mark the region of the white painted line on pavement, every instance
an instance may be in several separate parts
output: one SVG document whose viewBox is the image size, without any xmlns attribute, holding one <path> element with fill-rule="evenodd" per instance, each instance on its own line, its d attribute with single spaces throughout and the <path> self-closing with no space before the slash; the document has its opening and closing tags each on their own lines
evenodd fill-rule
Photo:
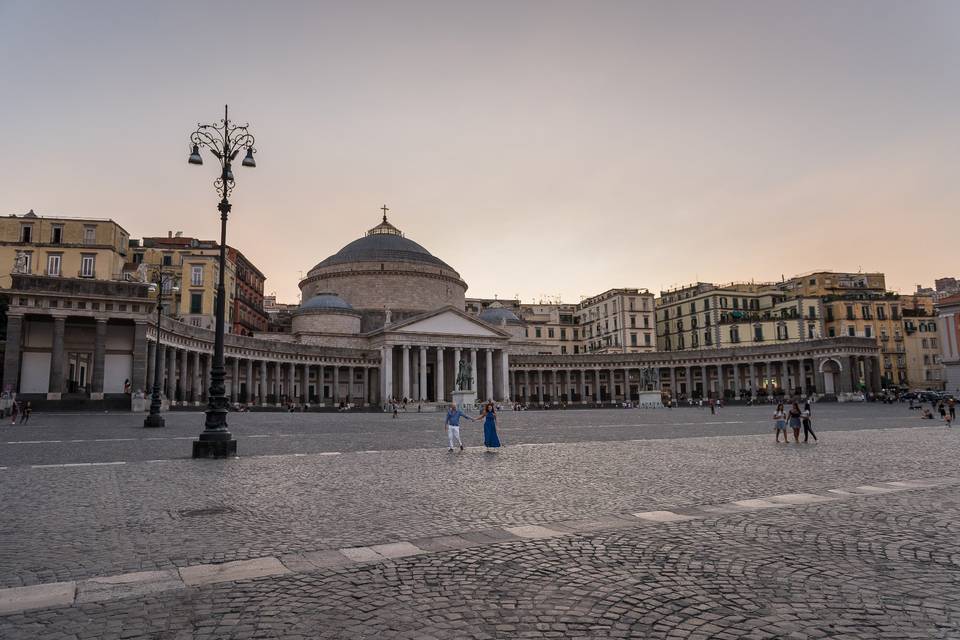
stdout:
<svg viewBox="0 0 960 640">
<path fill-rule="evenodd" d="M 47 464 L 41 465 L 31 465 L 31 468 L 37 469 L 42 468 L 82 467 L 83 466 L 103 466 L 126 465 L 127 461 L 117 461 L 113 462 L 96 462 L 74 463 Z"/>
<path fill-rule="evenodd" d="M 341 452 L 322 452 L 318 455 L 325 456 L 336 456 L 341 455 Z"/>
</svg>

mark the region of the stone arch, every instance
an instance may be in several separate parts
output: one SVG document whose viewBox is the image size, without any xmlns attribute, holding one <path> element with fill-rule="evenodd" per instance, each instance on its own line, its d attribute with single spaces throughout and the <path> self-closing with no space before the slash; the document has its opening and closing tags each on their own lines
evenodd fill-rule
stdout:
<svg viewBox="0 0 960 640">
<path fill-rule="evenodd" d="M 843 370 L 842 363 L 837 359 L 832 357 L 823 359 L 818 366 L 819 373 L 823 376 L 823 390 L 825 395 L 835 395 L 837 391 L 837 387 L 840 380 L 839 376 Z"/>
</svg>

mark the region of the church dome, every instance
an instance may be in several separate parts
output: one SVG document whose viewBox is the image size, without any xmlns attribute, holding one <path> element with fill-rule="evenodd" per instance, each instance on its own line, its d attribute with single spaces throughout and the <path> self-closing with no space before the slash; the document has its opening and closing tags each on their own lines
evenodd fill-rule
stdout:
<svg viewBox="0 0 960 640">
<path fill-rule="evenodd" d="M 479 319 L 491 325 L 498 325 L 502 322 L 509 325 L 522 325 L 523 321 L 519 318 L 509 309 L 504 307 L 498 303 L 494 303 L 478 315 Z"/>
<path fill-rule="evenodd" d="M 419 244 L 408 238 L 396 227 L 387 221 L 385 206 L 382 221 L 363 235 L 313 267 L 299 283 L 304 309 L 318 296 L 325 296 L 327 292 L 335 291 L 338 299 L 363 315 L 363 331 L 370 331 L 383 326 L 388 308 L 396 320 L 448 306 L 463 310 L 467 286 L 456 271 Z M 338 304 L 322 297 L 316 304 Z"/>
<path fill-rule="evenodd" d="M 454 271 L 449 265 L 433 255 L 421 245 L 405 237 L 401 231 L 387 221 L 385 214 L 382 222 L 370 230 L 362 237 L 349 243 L 336 253 L 316 265 L 311 271 L 336 265 L 363 262 L 407 262 L 422 263 Z"/>
<path fill-rule="evenodd" d="M 321 310 L 325 309 L 336 310 L 352 310 L 352 306 L 344 300 L 335 294 L 331 293 L 319 293 L 301 304 L 299 309 Z"/>
</svg>

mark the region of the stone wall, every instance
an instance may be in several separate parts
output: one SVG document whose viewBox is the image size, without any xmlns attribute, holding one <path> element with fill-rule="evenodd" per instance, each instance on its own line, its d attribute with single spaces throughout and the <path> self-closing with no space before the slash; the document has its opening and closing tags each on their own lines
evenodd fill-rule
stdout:
<svg viewBox="0 0 960 640">
<path fill-rule="evenodd" d="M 307 333 L 356 334 L 360 333 L 361 323 L 360 313 L 343 310 L 329 309 L 304 309 L 295 313 L 292 320 L 292 332 L 295 336 Z"/>
<path fill-rule="evenodd" d="M 307 300 L 321 292 L 335 293 L 359 310 L 370 309 L 383 310 L 385 306 L 391 310 L 428 311 L 449 305 L 464 310 L 466 284 L 448 270 L 414 263 L 396 262 L 331 267 L 319 270 L 301 283 L 302 299 Z"/>
</svg>

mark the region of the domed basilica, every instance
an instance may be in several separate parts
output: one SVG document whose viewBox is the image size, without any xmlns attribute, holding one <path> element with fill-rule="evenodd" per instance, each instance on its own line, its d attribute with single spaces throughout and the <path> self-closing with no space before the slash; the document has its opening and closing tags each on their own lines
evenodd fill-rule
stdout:
<svg viewBox="0 0 960 640">
<path fill-rule="evenodd" d="M 509 309 L 494 306 L 477 317 L 464 313 L 467 285 L 455 269 L 401 232 L 384 214 L 380 223 L 313 267 L 300 282 L 302 303 L 292 316 L 291 334 L 274 338 L 306 345 L 380 352 L 379 388 L 383 398 L 404 398 L 441 402 L 450 399 L 461 360 L 467 362 L 480 397 L 507 399 L 509 352 L 524 352 L 524 325 Z"/>
</svg>

